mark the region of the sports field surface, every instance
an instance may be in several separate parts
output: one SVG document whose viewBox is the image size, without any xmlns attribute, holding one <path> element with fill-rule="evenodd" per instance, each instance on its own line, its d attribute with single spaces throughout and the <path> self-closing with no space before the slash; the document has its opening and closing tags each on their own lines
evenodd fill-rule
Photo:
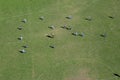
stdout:
<svg viewBox="0 0 120 80">
<path fill-rule="evenodd" d="M 120 80 L 120 0 L 0 0 L 0 80 Z M 70 25 L 70 30 L 64 28 L 65 26 L 69 27 Z M 25 50 L 25 53 L 20 52 L 20 50 Z M 24 39 L 20 40 L 17 38 L 21 37 Z M 18 27 L 23 27 L 20 31 Z M 49 28 L 51 25 L 54 29 Z M 22 46 L 27 45 L 27 48 Z M 26 20 L 23 23 L 22 20 Z"/>
</svg>

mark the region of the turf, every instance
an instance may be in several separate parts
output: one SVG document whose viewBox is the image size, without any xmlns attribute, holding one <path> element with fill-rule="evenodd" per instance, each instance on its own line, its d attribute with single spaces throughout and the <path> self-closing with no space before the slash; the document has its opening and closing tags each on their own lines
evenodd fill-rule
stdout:
<svg viewBox="0 0 120 80">
<path fill-rule="evenodd" d="M 113 75 L 113 73 L 120 74 L 120 63 L 119 65 L 120 57 L 120 41 L 119 43 L 120 37 L 119 38 L 120 31 L 120 27 L 119 29 L 120 23 L 120 10 L 119 12 L 120 5 L 120 1 L 118 0 L 79 0 L 22 0 L 0 0 L 0 57 L 0 80 L 120 80 L 118 77 Z M 29 47 L 26 49 L 28 53 L 24 54 L 19 53 L 19 50 L 23 48 L 21 46 L 25 45 L 26 43 Z M 85 37 L 78 37 L 71 34 L 73 32 L 85 32 Z M 59 27 L 65 25 L 72 26 L 72 30 L 66 30 Z M 55 37 L 53 40 L 45 36 L 50 33 L 55 33 Z M 89 16 L 93 17 L 91 22 L 84 19 Z M 52 30 L 47 27 L 54 24 L 56 29 Z M 100 34 L 104 33 L 108 34 L 106 38 L 100 37 Z M 17 38 L 21 35 L 24 36 L 23 41 L 19 41 Z M 64 17 L 69 16 L 69 15 L 73 15 L 73 19 L 69 20 Z M 24 27 L 22 31 L 18 31 L 17 27 L 22 26 Z M 39 20 L 40 15 L 45 17 L 44 21 Z M 26 23 L 20 22 L 25 18 L 29 21 Z M 55 45 L 55 48 L 53 49 L 48 46 Z M 114 19 L 109 18 L 108 16 L 113 16 Z"/>
</svg>

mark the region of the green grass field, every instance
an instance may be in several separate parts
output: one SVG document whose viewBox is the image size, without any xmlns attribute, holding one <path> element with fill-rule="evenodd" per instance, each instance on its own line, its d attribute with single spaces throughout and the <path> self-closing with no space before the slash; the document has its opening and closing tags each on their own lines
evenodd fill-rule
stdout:
<svg viewBox="0 0 120 80">
<path fill-rule="evenodd" d="M 116 73 L 120 75 L 120 9 L 120 0 L 0 0 L 0 80 L 120 80 L 120 78 L 112 74 Z M 27 53 L 22 55 L 19 50 L 24 48 L 20 47 L 27 44 L 29 47 L 26 49 Z M 73 36 L 71 33 L 74 32 L 84 32 L 86 36 L 82 37 L 78 36 Z M 65 25 L 72 26 L 72 30 L 66 30 L 59 27 Z M 55 33 L 55 37 L 53 40 L 45 36 L 50 33 Z M 84 19 L 89 16 L 93 17 L 91 22 Z M 52 25 L 56 25 L 54 30 L 52 30 L 47 27 Z M 69 20 L 64 17 L 69 16 L 70 14 L 74 17 Z M 106 38 L 101 37 L 100 34 L 104 34 L 104 33 L 108 34 Z M 21 35 L 23 36 L 23 40 L 21 42 L 17 38 Z M 29 21 L 26 23 L 20 22 L 25 18 Z M 45 18 L 42 22 L 39 18 L 40 16 L 44 16 Z M 21 31 L 17 29 L 20 25 L 24 27 Z M 55 45 L 55 48 L 53 49 L 48 46 Z M 109 18 L 108 16 L 113 16 L 114 19 Z"/>
</svg>

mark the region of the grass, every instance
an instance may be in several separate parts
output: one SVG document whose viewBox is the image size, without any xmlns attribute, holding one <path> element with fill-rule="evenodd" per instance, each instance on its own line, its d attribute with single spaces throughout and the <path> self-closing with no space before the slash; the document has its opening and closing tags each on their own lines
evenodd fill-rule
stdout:
<svg viewBox="0 0 120 80">
<path fill-rule="evenodd" d="M 119 62 L 120 58 L 119 56 L 120 50 L 119 51 L 120 45 L 120 41 L 119 43 L 120 37 L 119 38 L 120 31 L 119 24 L 120 10 L 119 12 L 120 4 L 119 6 L 120 1 L 116 0 L 92 0 L 94 1 L 88 0 L 49 0 L 21 0 L 19 1 L 15 0 L 9 1 L 11 0 L 3 1 L 5 0 L 0 0 L 0 46 L 0 80 L 120 80 L 112 73 L 116 73 L 120 74 L 120 66 Z M 27 54 L 20 54 L 18 49 L 22 49 L 23 44 L 28 44 L 29 48 L 27 50 Z M 85 36 L 84 38 L 72 36 L 71 32 L 85 32 Z M 73 26 L 71 31 L 65 30 L 59 27 L 66 24 Z M 55 39 L 48 39 L 45 35 L 50 33 L 55 33 Z M 51 25 L 56 25 L 56 30 L 51 30 L 47 27 Z M 103 39 L 99 34 L 107 33 L 107 38 Z M 24 38 L 23 41 L 18 41 L 17 38 L 22 34 Z M 72 14 L 73 18 L 74 19 L 68 20 L 65 17 Z M 89 16 L 92 16 L 92 21 L 86 21 L 85 18 Z M 17 30 L 17 27 L 21 25 L 24 27 L 22 31 Z M 25 24 L 20 21 L 25 18 L 29 21 Z M 45 20 L 41 21 L 38 19 L 40 16 L 44 16 Z M 55 49 L 51 49 L 48 45 L 56 45 Z M 108 16 L 113 16 L 116 18 L 112 19 L 108 18 Z"/>
</svg>

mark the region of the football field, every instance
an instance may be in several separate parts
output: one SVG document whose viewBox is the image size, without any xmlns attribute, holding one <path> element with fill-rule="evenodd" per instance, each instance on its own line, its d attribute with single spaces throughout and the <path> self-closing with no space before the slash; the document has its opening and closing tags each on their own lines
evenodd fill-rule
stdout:
<svg viewBox="0 0 120 80">
<path fill-rule="evenodd" d="M 120 80 L 120 0 L 0 0 L 0 80 Z"/>
</svg>

